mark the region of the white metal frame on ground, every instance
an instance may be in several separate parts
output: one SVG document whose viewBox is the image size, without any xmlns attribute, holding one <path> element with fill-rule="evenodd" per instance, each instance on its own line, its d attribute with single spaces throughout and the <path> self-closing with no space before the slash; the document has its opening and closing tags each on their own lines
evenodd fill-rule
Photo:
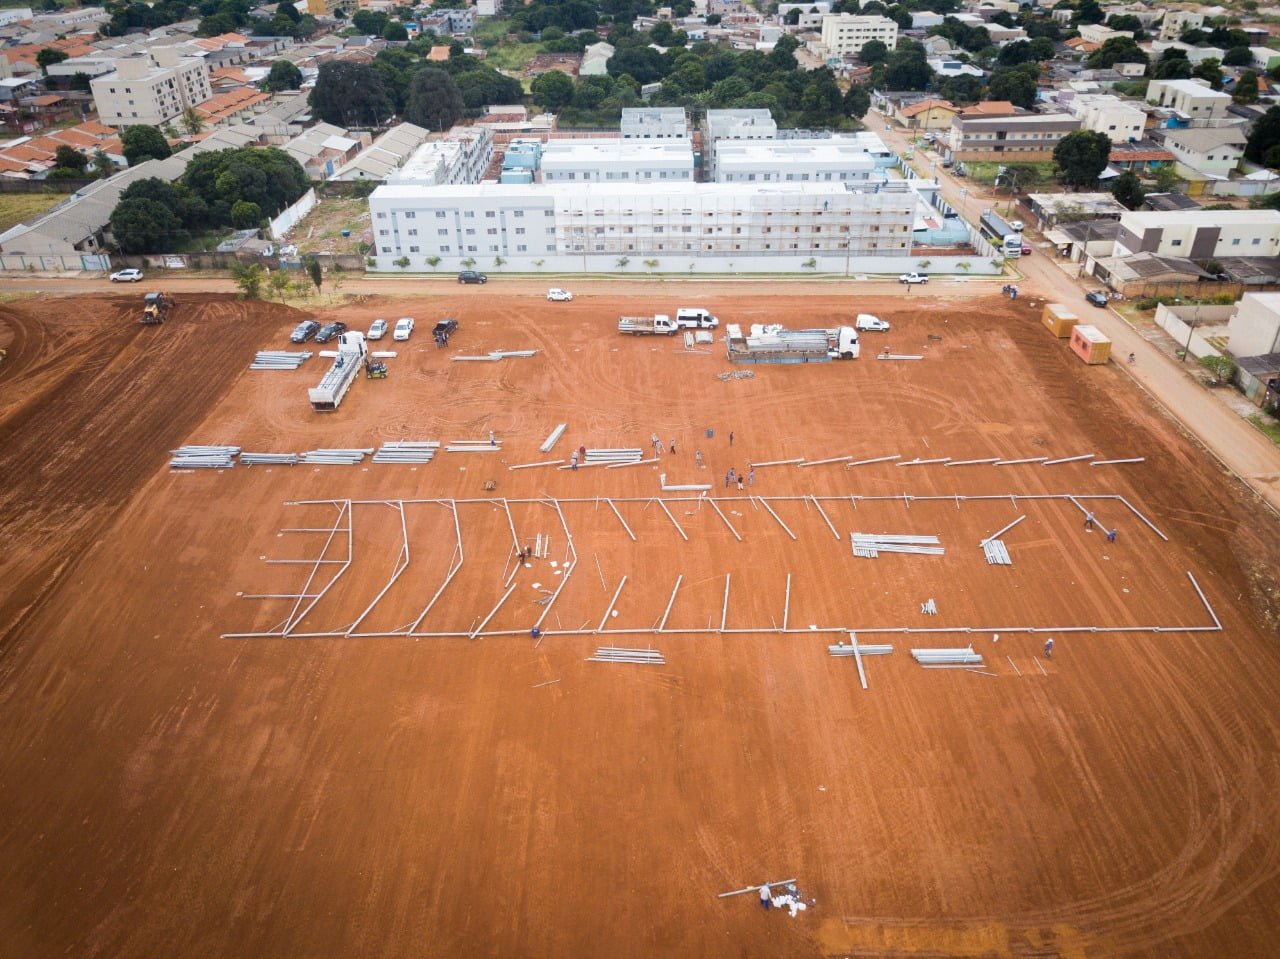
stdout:
<svg viewBox="0 0 1280 959">
<path fill-rule="evenodd" d="M 562 504 L 607 504 L 633 542 L 637 538 L 618 509 L 616 503 L 659 504 L 684 541 L 690 539 L 669 508 L 667 503 L 709 504 L 740 543 L 744 539 L 719 504 L 742 503 L 758 509 L 761 504 L 792 540 L 798 538 L 772 507 L 769 502 L 799 502 L 815 507 L 838 542 L 842 538 L 821 503 L 849 502 L 856 509 L 860 502 L 954 502 L 958 510 L 963 502 L 1008 500 L 1016 509 L 1021 501 L 1068 501 L 1087 516 L 1093 512 L 1084 502 L 1109 501 L 1121 504 L 1166 543 L 1169 538 L 1123 496 L 1114 493 L 1072 494 L 911 495 L 905 492 L 899 495 L 815 495 L 711 497 L 707 496 L 611 498 L 600 497 L 515 499 L 359 499 L 290 501 L 288 506 L 331 506 L 337 510 L 331 526 L 287 529 L 282 532 L 328 534 L 323 547 L 314 559 L 266 560 L 274 564 L 300 564 L 312 567 L 299 593 L 239 595 L 257 600 L 293 600 L 293 606 L 280 625 L 270 630 L 223 634 L 223 638 L 476 638 L 531 635 L 558 636 L 642 634 L 684 635 L 705 634 L 822 634 L 855 632 L 861 634 L 1035 633 L 1185 633 L 1222 631 L 1222 625 L 1190 570 L 1186 574 L 1213 625 L 1091 626 L 1030 626 L 1006 625 L 925 627 L 867 627 L 846 625 L 799 628 L 790 627 L 791 576 L 788 572 L 781 621 L 749 628 L 727 627 L 731 577 L 726 573 L 719 626 L 714 625 L 714 612 L 705 628 L 667 628 L 667 623 L 683 578 L 677 575 L 669 602 L 652 627 L 606 629 L 606 625 L 628 579 L 623 575 L 597 627 L 588 629 L 591 619 L 576 628 L 543 629 L 544 623 L 580 562 Z M 487 615 L 465 631 L 423 631 L 420 626 L 461 569 L 465 559 L 458 507 L 468 505 L 502 506 L 517 550 L 521 546 L 509 505 L 539 504 L 554 510 L 566 538 L 567 550 L 561 581 L 546 601 L 540 616 L 527 627 L 513 630 L 485 630 L 517 587 L 503 569 L 505 592 Z M 356 506 L 383 506 L 398 511 L 402 538 L 401 549 L 389 579 L 365 609 L 351 623 L 341 629 L 303 632 L 297 628 L 350 567 L 354 556 L 354 511 Z M 409 565 L 410 553 L 405 505 L 441 505 L 452 512 L 456 542 L 445 579 L 417 618 L 401 628 L 383 631 L 357 631 Z M 323 566 L 340 567 L 318 592 L 311 591 Z M 346 533 L 346 557 L 328 558 L 329 548 Z"/>
</svg>

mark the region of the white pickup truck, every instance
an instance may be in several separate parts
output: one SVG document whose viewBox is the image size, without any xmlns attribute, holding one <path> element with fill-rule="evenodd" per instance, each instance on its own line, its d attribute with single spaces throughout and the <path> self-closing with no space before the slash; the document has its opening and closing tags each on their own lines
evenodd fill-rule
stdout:
<svg viewBox="0 0 1280 959">
<path fill-rule="evenodd" d="M 674 335 L 679 328 L 676 322 L 670 316 L 663 314 L 649 316 L 623 316 L 619 318 L 618 325 L 619 332 L 635 335 L 654 335 L 659 334 Z"/>
<path fill-rule="evenodd" d="M 912 285 L 917 284 L 927 284 L 929 278 L 927 274 L 916 272 L 909 273 L 900 275 L 899 280 L 900 283 Z"/>
</svg>

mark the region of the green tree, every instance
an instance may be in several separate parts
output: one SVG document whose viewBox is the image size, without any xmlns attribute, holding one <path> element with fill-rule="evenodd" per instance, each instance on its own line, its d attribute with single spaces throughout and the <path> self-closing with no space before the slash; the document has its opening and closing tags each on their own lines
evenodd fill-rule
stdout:
<svg viewBox="0 0 1280 959">
<path fill-rule="evenodd" d="M 280 299 L 281 303 L 285 302 L 287 292 L 291 282 L 289 274 L 286 270 L 278 268 L 270 273 L 268 283 L 272 293 Z"/>
<path fill-rule="evenodd" d="M 404 114 L 405 119 L 424 128 L 441 132 L 450 128 L 464 116 L 464 104 L 462 95 L 453 77 L 441 69 L 424 68 L 414 75 L 409 87 Z"/>
<path fill-rule="evenodd" d="M 904 49 L 900 48 L 890 55 L 885 64 L 885 83 L 889 89 L 901 91 L 922 90 L 927 88 L 933 77 L 933 72 L 928 65 L 923 50 L 917 45 Z"/>
<path fill-rule="evenodd" d="M 888 59 L 889 53 L 888 46 L 881 40 L 871 40 L 864 44 L 858 55 L 858 59 L 864 64 L 873 65 L 884 62 Z"/>
<path fill-rule="evenodd" d="M 1256 121 L 1247 139 L 1244 152 L 1245 158 L 1255 163 L 1265 163 L 1269 152 L 1280 143 L 1280 107 L 1270 107 L 1263 116 Z"/>
<path fill-rule="evenodd" d="M 113 210 L 111 218 L 111 232 L 121 252 L 132 254 L 161 252 L 172 248 L 169 244 L 186 237 L 179 219 L 167 208 L 151 199 L 127 199 L 119 202 Z"/>
<path fill-rule="evenodd" d="M 382 32 L 382 39 L 388 42 L 406 42 L 410 39 L 406 28 L 403 24 L 395 22 L 390 22 L 384 28 Z"/>
<path fill-rule="evenodd" d="M 360 33 L 369 36 L 381 36 L 389 21 L 389 17 L 384 13 L 367 10 L 358 10 L 353 14 L 351 21 L 352 27 Z"/>
<path fill-rule="evenodd" d="M 1246 45 L 1231 48 L 1226 51 L 1222 59 L 1223 66 L 1250 66 L 1252 63 L 1252 53 L 1249 47 Z"/>
<path fill-rule="evenodd" d="M 243 200 L 238 200 L 231 206 L 231 224 L 238 229 L 246 229 L 258 227 L 262 220 L 262 213 L 259 204 Z"/>
<path fill-rule="evenodd" d="M 999 67 L 992 71 L 988 84 L 988 95 L 993 100 L 1006 100 L 1017 106 L 1029 109 L 1035 104 L 1037 87 L 1035 79 L 1022 68 L 1009 68 Z"/>
<path fill-rule="evenodd" d="M 240 290 L 242 299 L 260 299 L 263 284 L 266 279 L 266 271 L 263 266 L 256 264 L 245 265 L 237 264 L 230 269 L 234 282 Z"/>
<path fill-rule="evenodd" d="M 188 106 L 182 111 L 181 120 L 183 128 L 188 135 L 193 136 L 201 132 L 204 126 L 204 121 L 192 106 Z"/>
<path fill-rule="evenodd" d="M 87 93 L 91 92 L 91 79 L 87 73 L 76 71 L 69 82 L 69 88 L 75 91 Z"/>
<path fill-rule="evenodd" d="M 1059 169 L 1061 179 L 1064 184 L 1075 187 L 1090 186 L 1095 184 L 1099 175 L 1106 167 L 1112 147 L 1110 139 L 1104 134 L 1086 130 L 1080 130 L 1069 134 L 1060 141 L 1054 151 L 1054 159 Z"/>
<path fill-rule="evenodd" d="M 870 96 L 866 89 L 863 85 L 855 83 L 851 85 L 844 95 L 843 100 L 843 109 L 846 115 L 857 120 L 863 120 L 870 107 Z"/>
<path fill-rule="evenodd" d="M 1149 71 L 1153 79 L 1189 79 L 1191 75 L 1191 65 L 1184 50 L 1174 48 L 1170 48 L 1163 53 L 1160 60 Z"/>
<path fill-rule="evenodd" d="M 380 125 L 392 112 L 389 98 L 380 73 L 370 65 L 345 61 L 329 61 L 320 65 L 315 86 L 310 94 L 309 102 L 314 112 L 321 120 L 345 127 L 368 127 Z"/>
<path fill-rule="evenodd" d="M 1133 32 L 1135 41 L 1141 41 L 1145 39 L 1145 32 L 1141 21 L 1137 16 L 1129 14 L 1116 14 L 1110 16 L 1105 23 L 1113 30 Z"/>
<path fill-rule="evenodd" d="M 997 61 L 1001 66 L 1015 66 L 1036 59 L 1033 55 L 1030 41 L 1015 41 L 1004 46 L 1000 50 Z"/>
<path fill-rule="evenodd" d="M 1081 24 L 1095 24 L 1102 23 L 1105 19 L 1105 14 L 1095 0 L 1082 0 L 1076 6 L 1076 12 L 1072 20 L 1072 25 L 1077 26 Z"/>
<path fill-rule="evenodd" d="M 945 79 L 938 85 L 937 90 L 939 96 L 957 105 L 975 103 L 982 99 L 983 87 L 981 80 L 972 76 L 959 76 Z"/>
<path fill-rule="evenodd" d="M 1192 68 L 1192 77 L 1207 80 L 1215 91 L 1222 88 L 1224 76 L 1219 59 L 1210 57 L 1203 60 Z"/>
<path fill-rule="evenodd" d="M 277 60 L 273 64 L 264 84 L 264 89 L 270 92 L 277 92 L 285 90 L 296 90 L 300 88 L 303 80 L 301 72 L 297 66 L 288 60 Z"/>
<path fill-rule="evenodd" d="M 1135 210 L 1142 204 L 1145 197 L 1145 192 L 1139 179 L 1132 171 L 1125 171 L 1115 178 L 1111 185 L 1111 190 L 1116 200 L 1131 210 Z"/>
<path fill-rule="evenodd" d="M 1040 62 L 1047 61 L 1053 59 L 1055 55 L 1055 48 L 1052 40 L 1047 37 L 1039 36 L 1030 40 L 1029 45 L 1033 60 Z"/>
<path fill-rule="evenodd" d="M 318 260 L 314 258 L 308 258 L 305 262 L 305 268 L 309 277 L 317 292 L 321 289 L 323 279 L 321 266 Z"/>
<path fill-rule="evenodd" d="M 550 71 L 540 75 L 533 80 L 530 88 L 534 102 L 545 110 L 551 112 L 559 112 L 573 100 L 575 91 L 572 79 L 559 71 Z"/>
<path fill-rule="evenodd" d="M 1241 75 L 1232 93 L 1235 102 L 1242 103 L 1255 103 L 1259 97 L 1258 74 L 1252 70 L 1246 70 Z"/>
<path fill-rule="evenodd" d="M 172 155 L 172 151 L 162 133 L 155 126 L 143 125 L 127 126 L 121 136 L 124 155 L 129 166 L 134 166 L 149 159 L 165 159 Z"/>
<path fill-rule="evenodd" d="M 58 147 L 55 153 L 55 159 L 56 167 L 73 171 L 79 176 L 85 176 L 89 162 L 88 158 L 70 146 L 64 145 Z"/>
<path fill-rule="evenodd" d="M 69 59 L 69 55 L 65 52 L 54 48 L 46 47 L 39 50 L 36 55 L 36 62 L 45 76 L 48 76 L 48 67 L 52 65 Z"/>
<path fill-rule="evenodd" d="M 1138 63 L 1147 64 L 1149 60 L 1148 56 L 1132 38 L 1121 36 L 1107 39 L 1099 49 L 1090 54 L 1086 62 L 1091 69 L 1109 69 L 1117 63 Z"/>
</svg>

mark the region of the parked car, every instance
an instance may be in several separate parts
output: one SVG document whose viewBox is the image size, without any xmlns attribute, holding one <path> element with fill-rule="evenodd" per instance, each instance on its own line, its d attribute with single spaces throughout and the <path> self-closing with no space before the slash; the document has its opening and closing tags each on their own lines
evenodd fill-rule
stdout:
<svg viewBox="0 0 1280 959">
<path fill-rule="evenodd" d="M 368 340 L 381 340 L 386 334 L 389 327 L 387 320 L 378 317 L 371 325 L 366 336 Z"/>
<path fill-rule="evenodd" d="M 1095 307 L 1104 308 L 1108 306 L 1108 296 L 1103 291 L 1090 291 L 1085 296 L 1086 300 Z"/>
<path fill-rule="evenodd" d="M 890 324 L 875 316 L 870 314 L 858 314 L 855 323 L 855 328 L 860 331 L 873 331 L 886 332 L 890 330 Z"/>
<path fill-rule="evenodd" d="M 458 282 L 468 284 L 482 284 L 487 283 L 487 276 L 480 272 L 469 270 L 465 270 L 458 273 Z"/>
<path fill-rule="evenodd" d="M 316 320 L 308 320 L 299 324 L 293 331 L 290 336 L 291 343 L 303 343 L 315 336 L 320 329 L 321 325 Z"/>
<path fill-rule="evenodd" d="M 929 278 L 927 274 L 916 272 L 912 272 L 906 274 L 900 275 L 899 280 L 900 283 L 912 285 L 917 284 L 926 284 Z"/>
<path fill-rule="evenodd" d="M 402 317 L 397 321 L 392 338 L 397 341 L 405 341 L 409 339 L 414 329 L 414 319 L 411 317 Z"/>
<path fill-rule="evenodd" d="M 315 342 L 320 343 L 324 343 L 334 339 L 349 329 L 346 323 L 334 321 L 321 327 L 315 335 Z"/>
<path fill-rule="evenodd" d="M 447 318 L 436 323 L 432 332 L 435 337 L 442 337 L 447 338 L 454 333 L 458 327 L 458 320 L 451 318 Z"/>
<path fill-rule="evenodd" d="M 1021 246 L 1021 256 L 1028 256 L 1032 254 L 1033 248 L 1028 244 L 1024 242 Z"/>
<path fill-rule="evenodd" d="M 111 282 L 141 282 L 144 278 L 144 274 L 140 269 L 132 268 L 128 268 L 111 274 L 109 278 Z"/>
<path fill-rule="evenodd" d="M 573 299 L 572 294 L 566 290 L 558 288 L 553 288 L 548 291 L 547 298 L 549 301 L 564 302 L 568 302 Z"/>
<path fill-rule="evenodd" d="M 1024 224 L 1021 220 L 1009 220 L 1009 226 L 1016 232 L 1021 233 L 1024 229 Z"/>
</svg>

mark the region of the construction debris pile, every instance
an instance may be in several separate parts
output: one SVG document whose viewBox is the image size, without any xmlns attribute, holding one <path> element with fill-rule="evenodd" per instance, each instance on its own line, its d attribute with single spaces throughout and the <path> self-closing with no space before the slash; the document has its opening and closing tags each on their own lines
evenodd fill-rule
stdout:
<svg viewBox="0 0 1280 959">
<path fill-rule="evenodd" d="M 717 374 L 717 379 L 721 381 L 736 380 L 740 379 L 753 378 L 755 374 L 750 370 L 735 371 L 722 373 Z"/>
<path fill-rule="evenodd" d="M 308 351 L 296 352 L 273 350 L 259 351 L 250 367 L 251 370 L 293 370 L 299 368 L 304 362 L 312 357 L 313 353 Z"/>
<path fill-rule="evenodd" d="M 431 462 L 441 446 L 440 441 L 397 441 L 385 443 L 371 458 L 374 463 L 426 464 Z"/>
<path fill-rule="evenodd" d="M 945 551 L 937 536 L 919 535 L 881 534 L 850 533 L 853 556 L 874 559 L 882 552 L 905 553 L 924 555 L 943 555 Z"/>
</svg>

